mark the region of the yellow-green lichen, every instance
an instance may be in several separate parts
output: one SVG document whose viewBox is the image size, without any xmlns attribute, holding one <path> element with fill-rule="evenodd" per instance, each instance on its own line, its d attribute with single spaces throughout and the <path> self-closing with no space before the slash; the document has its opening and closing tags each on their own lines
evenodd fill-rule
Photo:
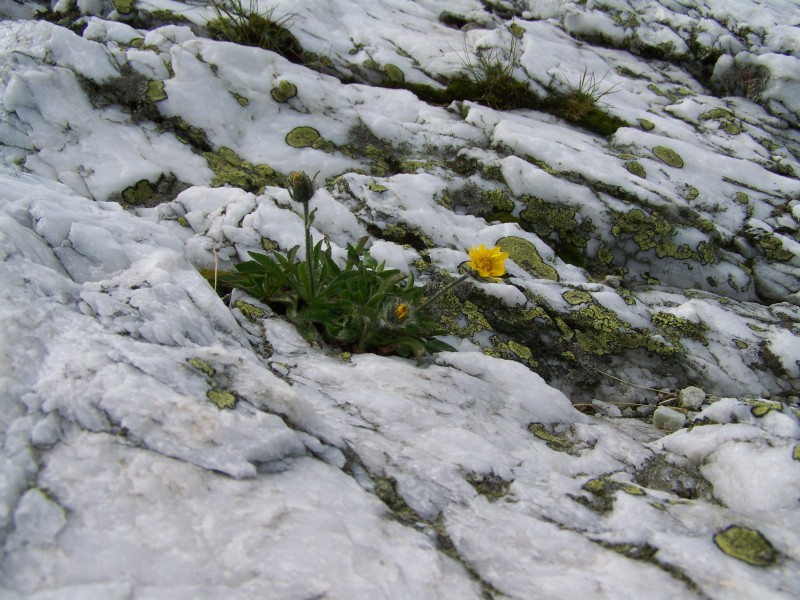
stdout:
<svg viewBox="0 0 800 600">
<path fill-rule="evenodd" d="M 569 304 L 574 306 L 577 305 L 592 302 L 593 299 L 590 293 L 583 290 L 573 289 L 565 291 L 562 295 L 563 299 Z"/>
<path fill-rule="evenodd" d="M 675 343 L 679 343 L 682 338 L 690 338 L 702 342 L 705 346 L 708 343 L 705 337 L 708 328 L 703 322 L 697 323 L 675 315 L 671 313 L 660 311 L 652 314 L 651 319 L 653 324 L 663 330 L 666 338 Z"/>
<path fill-rule="evenodd" d="M 559 281 L 559 276 L 557 270 L 544 262 L 534 244 L 523 238 L 515 236 L 507 236 L 497 241 L 497 245 L 503 251 L 508 253 L 511 260 L 519 266 L 535 277 L 555 281 Z"/>
<path fill-rule="evenodd" d="M 696 199 L 699 195 L 699 190 L 691 185 L 687 185 L 685 192 L 685 197 L 687 201 L 692 201 Z"/>
<path fill-rule="evenodd" d="M 518 343 L 510 339 L 507 344 L 508 348 L 516 355 L 525 360 L 530 360 L 532 357 L 532 351 L 527 346 Z"/>
<path fill-rule="evenodd" d="M 235 92 L 231 91 L 229 93 L 233 96 L 240 106 L 244 107 L 249 105 L 249 99 Z"/>
<path fill-rule="evenodd" d="M 188 221 L 185 217 L 181 216 L 182 217 L 178 217 L 177 221 L 181 226 L 186 227 L 191 227 L 190 223 Z"/>
<path fill-rule="evenodd" d="M 263 309 L 252 304 L 238 299 L 234 304 L 235 308 L 239 309 L 241 312 L 248 320 L 255 321 L 263 319 L 266 315 L 265 311 Z"/>
<path fill-rule="evenodd" d="M 745 527 L 733 525 L 714 535 L 713 539 L 718 548 L 727 555 L 754 566 L 765 567 L 774 563 L 778 554 L 772 545 L 759 531 Z"/>
<path fill-rule="evenodd" d="M 646 119 L 640 118 L 638 120 L 642 129 L 646 131 L 650 131 L 654 129 L 655 125 L 650 121 Z"/>
<path fill-rule="evenodd" d="M 660 258 L 670 257 L 680 260 L 692 259 L 699 260 L 700 256 L 686 244 L 677 245 L 673 240 L 677 232 L 673 224 L 667 219 L 656 214 L 648 215 L 641 209 L 636 208 L 626 213 L 614 213 L 615 223 L 612 227 L 612 234 L 618 239 L 623 234 L 633 235 L 633 239 L 643 251 L 655 249 L 656 255 Z"/>
<path fill-rule="evenodd" d="M 772 402 L 760 400 L 752 402 L 750 411 L 752 415 L 758 418 L 762 418 L 772 411 L 781 409 L 781 404 L 776 402 Z"/>
<path fill-rule="evenodd" d="M 518 39 L 522 39 L 526 30 L 522 26 L 515 22 L 512 22 L 508 27 L 510 33 L 514 37 Z"/>
<path fill-rule="evenodd" d="M 152 102 L 158 102 L 167 99 L 167 95 L 164 86 L 164 81 L 158 80 L 152 80 L 147 83 L 145 94 L 148 99 Z"/>
<path fill-rule="evenodd" d="M 641 488 L 635 485 L 629 484 L 624 484 L 619 488 L 623 491 L 628 494 L 638 496 L 643 496 L 647 493 Z"/>
<path fill-rule="evenodd" d="M 216 388 L 212 388 L 207 391 L 206 395 L 207 399 L 215 405 L 221 410 L 226 409 L 231 409 L 235 408 L 237 401 L 236 396 L 232 393 L 228 391 Z"/>
<path fill-rule="evenodd" d="M 281 175 L 265 164 L 254 165 L 242 159 L 231 149 L 223 146 L 216 152 L 205 152 L 201 155 L 206 159 L 210 169 L 215 173 L 215 177 L 212 181 L 212 185 L 216 187 L 227 185 L 238 187 L 247 191 L 258 193 L 266 186 L 279 185 L 283 179 Z"/>
<path fill-rule="evenodd" d="M 778 237 L 765 231 L 760 231 L 755 242 L 764 252 L 767 259 L 779 262 L 787 262 L 795 256 L 792 252 L 784 248 L 783 244 Z"/>
<path fill-rule="evenodd" d="M 735 194 L 735 200 L 739 203 L 745 205 L 749 203 L 749 198 L 748 196 L 745 192 L 739 191 Z"/>
<path fill-rule="evenodd" d="M 647 174 L 645 169 L 639 162 L 635 161 L 629 161 L 624 164 L 625 168 L 632 174 L 638 177 L 642 178 L 646 178 Z"/>
<path fill-rule="evenodd" d="M 286 135 L 285 142 L 290 146 L 297 148 L 311 148 L 328 153 L 332 153 L 336 148 L 334 143 L 323 138 L 317 130 L 308 126 L 301 126 L 295 128 Z"/>
<path fill-rule="evenodd" d="M 498 212 L 506 212 L 510 213 L 514 208 L 514 202 L 503 190 L 499 189 L 483 190 L 483 196 L 491 205 L 494 211 Z"/>
<path fill-rule="evenodd" d="M 214 367 L 208 362 L 198 358 L 188 358 L 186 361 L 189 365 L 205 374 L 208 378 L 214 377 L 216 371 Z"/>
<path fill-rule="evenodd" d="M 134 0 L 112 0 L 112 3 L 116 11 L 122 15 L 127 15 L 131 13 L 134 4 Z"/>
<path fill-rule="evenodd" d="M 121 193 L 122 200 L 127 204 L 134 205 L 144 204 L 153 196 L 154 190 L 153 184 L 144 179 L 139 181 L 135 184 L 123 190 Z"/>
<path fill-rule="evenodd" d="M 391 84 L 400 85 L 404 83 L 404 73 L 400 68 L 393 64 L 386 64 L 383 68 L 383 72 Z"/>
<path fill-rule="evenodd" d="M 800 443 L 799 443 L 794 446 L 794 448 L 792 454 L 793 459 L 796 460 L 800 461 Z"/>
<path fill-rule="evenodd" d="M 528 430 L 537 438 L 545 442 L 548 447 L 553 450 L 563 452 L 568 452 L 573 448 L 573 444 L 566 439 L 563 438 L 549 432 L 546 426 L 543 423 L 533 422 L 528 424 Z"/>
<path fill-rule="evenodd" d="M 685 165 L 683 159 L 673 150 L 664 146 L 657 146 L 652 149 L 653 154 L 663 162 L 669 166 L 676 168 L 681 168 Z"/>
<path fill-rule="evenodd" d="M 270 94 L 275 101 L 281 103 L 285 103 L 291 98 L 297 96 L 297 89 L 296 85 L 287 80 L 282 80 L 278 82 L 277 86 L 271 89 Z M 319 135 L 317 131 L 317 138 Z"/>
<path fill-rule="evenodd" d="M 372 182 L 367 185 L 367 186 L 370 190 L 377 193 L 381 193 L 387 191 L 388 189 L 387 187 L 383 185 L 376 182 Z"/>
<path fill-rule="evenodd" d="M 509 487 L 512 481 L 508 481 L 492 473 L 487 474 L 471 473 L 466 476 L 466 479 L 478 493 L 484 496 L 491 502 L 495 502 L 508 494 Z"/>
<path fill-rule="evenodd" d="M 745 349 L 749 348 L 749 344 L 748 344 L 744 341 L 739 339 L 735 339 L 734 342 L 737 348 L 741 350 L 745 350 Z"/>
</svg>

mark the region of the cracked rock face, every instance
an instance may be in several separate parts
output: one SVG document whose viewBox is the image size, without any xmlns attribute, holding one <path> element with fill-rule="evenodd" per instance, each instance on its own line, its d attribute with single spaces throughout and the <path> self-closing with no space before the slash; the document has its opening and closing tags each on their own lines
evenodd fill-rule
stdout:
<svg viewBox="0 0 800 600">
<path fill-rule="evenodd" d="M 210 6 L 194 2 L 60 2 L 51 12 L 30 0 L 0 6 L 0 544 L 0 596 L 12 598 L 531 598 L 794 598 L 799 596 L 800 390 L 800 181 L 798 10 L 794 2 L 539 2 L 370 2 L 304 3 L 276 2 L 273 13 L 291 33 L 288 54 L 222 41 Z M 374 257 L 435 290 L 455 280 L 473 245 L 498 246 L 509 255 L 503 280 L 457 286 L 437 300 L 437 314 L 455 351 L 412 360 L 311 346 L 272 308 L 236 290 L 222 299 L 199 271 L 229 270 L 251 252 L 284 252 L 303 243 L 303 219 L 285 187 L 290 172 L 316 173 L 314 240 L 328 239 L 335 260 L 364 236 Z M 485 89 L 487 66 L 506 78 Z M 499 90 L 513 90 L 515 107 L 498 102 Z"/>
</svg>

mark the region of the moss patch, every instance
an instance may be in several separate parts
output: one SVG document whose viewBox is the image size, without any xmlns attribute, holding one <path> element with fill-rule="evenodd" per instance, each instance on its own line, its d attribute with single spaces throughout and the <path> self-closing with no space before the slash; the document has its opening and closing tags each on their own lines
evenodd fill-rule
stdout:
<svg viewBox="0 0 800 600">
<path fill-rule="evenodd" d="M 777 553 L 773 546 L 758 530 L 733 525 L 714 535 L 713 539 L 718 548 L 727 555 L 754 566 L 765 567 L 774 563 L 777 557 Z"/>
</svg>

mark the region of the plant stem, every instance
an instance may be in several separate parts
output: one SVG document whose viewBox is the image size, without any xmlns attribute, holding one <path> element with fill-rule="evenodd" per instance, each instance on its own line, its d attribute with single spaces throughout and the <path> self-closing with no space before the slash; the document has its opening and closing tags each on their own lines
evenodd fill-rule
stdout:
<svg viewBox="0 0 800 600">
<path fill-rule="evenodd" d="M 316 293 L 315 289 L 316 285 L 315 279 L 313 253 L 313 247 L 311 233 L 311 218 L 309 210 L 309 202 L 303 202 L 303 211 L 305 230 L 305 247 L 307 271 L 310 286 L 311 296 L 313 299 Z"/>
<path fill-rule="evenodd" d="M 467 279 L 469 275 L 465 274 L 460 277 L 456 280 L 446 285 L 424 301 L 422 304 L 417 307 L 417 310 L 422 310 L 428 305 L 443 294 Z"/>
</svg>

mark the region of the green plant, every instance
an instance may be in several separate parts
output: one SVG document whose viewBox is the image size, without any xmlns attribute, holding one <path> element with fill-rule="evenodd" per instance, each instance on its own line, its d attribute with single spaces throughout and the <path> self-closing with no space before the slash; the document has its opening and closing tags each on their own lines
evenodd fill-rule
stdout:
<svg viewBox="0 0 800 600">
<path fill-rule="evenodd" d="M 308 209 L 314 191 L 312 182 L 305 173 L 295 172 L 290 175 L 289 188 L 292 198 L 303 205 L 305 256 L 303 260 L 298 259 L 299 246 L 292 247 L 284 256 L 274 251 L 269 255 L 251 252 L 251 260 L 236 265 L 236 272 L 221 274 L 222 283 L 232 287 L 237 287 L 266 302 L 289 319 L 306 339 L 319 342 L 323 341 L 344 350 L 359 352 L 373 351 L 378 353 L 417 356 L 442 350 L 452 350 L 451 346 L 433 337 L 445 333 L 425 309 L 433 298 L 424 299 L 425 289 L 414 285 L 413 277 L 379 263 L 364 249 L 368 238 L 361 239 L 355 246 L 348 244 L 345 265 L 341 266 L 332 259 L 330 244 L 323 241 L 313 244 L 311 230 L 315 211 Z"/>
<path fill-rule="evenodd" d="M 469 52 L 464 41 L 464 58 L 462 58 L 463 68 L 469 77 L 451 82 L 448 90 L 496 109 L 509 109 L 531 107 L 535 104 L 535 99 L 526 84 L 514 78 L 513 73 L 520 65 L 520 56 L 517 37 L 512 32 L 508 48 L 504 50 L 498 47 L 478 46 L 473 54 Z"/>
<path fill-rule="evenodd" d="M 273 19 L 274 7 L 260 13 L 257 0 L 249 0 L 249 6 L 245 7 L 243 0 L 211 0 L 211 5 L 216 17 L 207 23 L 208 32 L 215 38 L 230 41 L 238 44 L 262 48 L 279 54 L 294 62 L 302 62 L 303 50 L 298 41 L 285 27 L 294 15 L 287 15 Z"/>
<path fill-rule="evenodd" d="M 585 119 L 592 111 L 597 109 L 599 101 L 606 95 L 613 93 L 618 84 L 603 89 L 603 83 L 607 74 L 597 81 L 594 72 L 590 73 L 586 67 L 577 84 L 567 83 L 568 90 L 563 107 L 563 116 L 570 122 L 578 123 Z"/>
</svg>

